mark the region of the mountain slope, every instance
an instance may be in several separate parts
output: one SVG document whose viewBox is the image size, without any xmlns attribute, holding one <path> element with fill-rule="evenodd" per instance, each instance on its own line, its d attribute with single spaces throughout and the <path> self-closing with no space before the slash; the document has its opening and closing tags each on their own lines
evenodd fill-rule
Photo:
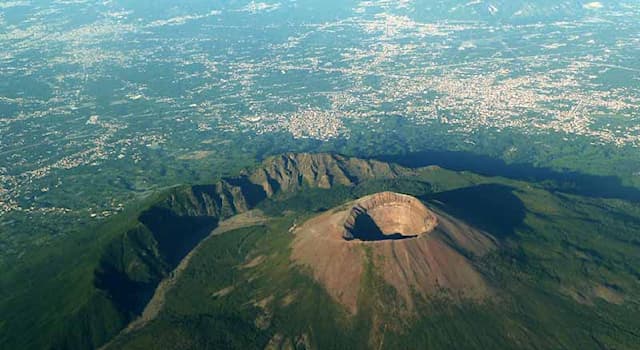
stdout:
<svg viewBox="0 0 640 350">
<path fill-rule="evenodd" d="M 344 219 L 340 214 L 352 207 L 351 198 L 389 186 L 390 182 L 371 179 L 346 187 L 338 185 L 329 189 L 299 191 L 285 197 L 265 200 L 259 207 L 283 201 L 280 212 L 267 223 L 228 232 L 210 239 L 195 253 L 185 272 L 168 294 L 165 305 L 156 318 L 144 327 L 116 339 L 110 348 L 256 348 L 283 349 L 293 347 L 327 349 L 411 348 L 520 349 L 558 348 L 577 349 L 598 349 L 603 348 L 634 349 L 640 341 L 638 312 L 640 263 L 638 256 L 639 211 L 636 205 L 620 201 L 593 199 L 551 193 L 526 183 L 430 168 L 412 170 L 413 175 L 393 184 L 398 192 L 412 192 L 443 218 L 451 218 L 453 224 L 491 233 L 496 242 L 474 246 L 474 241 L 466 241 L 467 249 L 455 241 L 475 234 L 454 236 L 435 231 L 435 239 L 456 251 L 422 249 L 406 266 L 388 260 L 387 247 L 409 244 L 411 237 L 381 245 L 359 244 L 357 259 L 337 260 L 337 280 L 343 277 L 339 272 L 360 269 L 355 310 L 340 301 L 340 289 L 319 279 L 312 264 L 296 264 L 296 241 L 310 229 L 316 229 L 318 235 L 302 256 L 325 255 L 319 237 L 327 232 L 318 221 L 333 216 Z M 457 299 L 446 290 L 425 294 L 411 288 L 413 306 L 408 304 L 400 286 L 412 284 L 387 279 L 403 274 L 390 272 L 397 266 L 405 268 L 411 281 L 411 273 L 437 276 L 436 271 L 424 271 L 425 266 L 437 267 L 417 259 L 440 259 L 439 268 L 452 268 L 441 276 L 463 271 L 452 255 L 465 257 L 490 289 L 492 297 L 488 299 Z M 317 198 L 321 203 L 296 200 L 298 196 Z M 432 184 L 430 188 L 415 186 L 415 182 Z"/>
<path fill-rule="evenodd" d="M 212 185 L 178 187 L 155 195 L 127 213 L 114 218 L 86 237 L 61 242 L 57 247 L 47 248 L 33 256 L 29 266 L 4 275 L 0 283 L 3 297 L 0 301 L 0 310 L 4 316 L 0 324 L 0 348 L 94 348 L 104 343 L 141 313 L 157 285 L 199 241 L 215 228 L 219 220 L 247 211 L 265 198 L 295 191 L 304 187 L 330 187 L 337 184 L 348 185 L 365 178 L 394 178 L 397 167 L 380 162 L 362 160 L 327 154 L 288 154 L 269 159 L 254 169 L 233 178 L 225 178 Z M 26 273 L 32 274 L 34 280 L 21 278 Z M 33 283 L 37 283 L 42 287 L 32 288 Z"/>
<path fill-rule="evenodd" d="M 157 285 L 223 220 L 257 207 L 274 218 L 269 223 L 228 232 L 205 242 L 170 292 L 157 318 L 141 329 L 117 339 L 112 347 L 165 348 L 195 347 L 260 348 L 271 344 L 276 348 L 297 345 L 318 348 L 358 348 L 383 345 L 391 347 L 432 345 L 437 348 L 457 341 L 468 341 L 470 346 L 572 348 L 575 343 L 594 349 L 596 341 L 611 347 L 630 348 L 639 343 L 637 318 L 640 284 L 640 208 L 629 202 L 548 193 L 532 184 L 429 167 L 412 169 L 390 164 L 326 154 L 287 154 L 273 157 L 233 178 L 226 178 L 210 185 L 177 187 L 158 194 L 104 225 L 102 229 L 33 257 L 30 269 L 7 273 L 0 280 L 1 294 L 0 348 L 94 348 L 109 341 L 141 313 Z M 369 194 L 387 190 L 416 195 L 437 211 L 456 218 L 475 230 L 488 232 L 500 242 L 501 249 L 480 258 L 475 265 L 494 290 L 500 291 L 500 304 L 415 303 L 416 315 L 433 315 L 426 318 L 405 316 L 402 299 L 370 260 L 376 257 L 365 251 L 356 316 L 351 315 L 303 268 L 292 267 L 289 248 L 293 240 L 289 229 L 329 209 Z M 569 331 L 553 328 L 553 323 L 573 325 Z M 28 272 L 33 279 L 21 278 Z"/>
</svg>

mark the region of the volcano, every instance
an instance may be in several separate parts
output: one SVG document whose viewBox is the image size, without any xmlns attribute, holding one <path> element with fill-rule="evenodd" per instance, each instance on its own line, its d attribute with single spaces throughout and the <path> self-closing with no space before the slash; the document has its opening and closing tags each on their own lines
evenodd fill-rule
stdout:
<svg viewBox="0 0 640 350">
<path fill-rule="evenodd" d="M 499 246 L 497 240 L 488 233 L 475 228 L 434 207 L 429 207 L 415 197 L 393 192 L 379 192 L 327 211 L 307 221 L 295 230 L 295 238 L 292 244 L 292 258 L 297 264 L 310 267 L 314 277 L 333 298 L 353 313 L 357 312 L 358 299 L 365 263 L 374 264 L 374 271 L 379 271 L 386 282 L 395 289 L 409 310 L 414 306 L 416 295 L 427 298 L 444 292 L 453 299 L 483 300 L 494 296 L 490 287 L 473 262 Z"/>
<path fill-rule="evenodd" d="M 106 336 L 115 311 L 122 310 L 121 318 L 140 315 L 104 345 L 105 349 L 181 349 L 185 348 L 272 349 L 451 349 L 571 349 L 637 349 L 640 322 L 634 305 L 638 305 L 637 251 L 638 213 L 629 204 L 613 210 L 614 202 L 547 192 L 534 184 L 447 170 L 438 167 L 408 168 L 392 164 L 328 154 L 288 154 L 272 157 L 256 168 L 209 185 L 174 187 L 139 214 L 126 231 L 115 233 L 89 278 L 95 285 L 95 300 L 71 319 L 71 325 L 91 323 L 91 330 L 71 326 L 60 346 L 5 346 L 1 348 L 96 348 L 100 342 L 96 339 L 93 346 L 69 346 L 71 340 L 97 330 L 95 337 Z M 610 220 L 611 214 L 626 220 Z"/>
</svg>

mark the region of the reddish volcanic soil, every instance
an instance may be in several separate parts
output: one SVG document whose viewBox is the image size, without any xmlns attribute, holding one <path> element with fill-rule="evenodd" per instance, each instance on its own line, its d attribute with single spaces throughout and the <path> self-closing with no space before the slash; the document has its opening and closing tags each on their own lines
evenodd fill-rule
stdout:
<svg viewBox="0 0 640 350">
<path fill-rule="evenodd" d="M 409 307 L 413 307 L 412 289 L 425 297 L 445 289 L 453 298 L 467 298 L 481 300 L 491 296 L 491 292 L 483 277 L 474 267 L 470 259 L 484 255 L 497 246 L 493 237 L 441 212 L 429 209 L 415 197 L 389 192 L 381 192 L 358 200 L 324 213 L 307 221 L 295 231 L 296 236 L 292 245 L 292 260 L 298 264 L 310 267 L 315 279 L 324 286 L 329 294 L 352 313 L 357 313 L 357 301 L 365 260 L 364 246 L 370 248 L 374 257 L 370 262 L 389 285 L 393 286 Z"/>
</svg>

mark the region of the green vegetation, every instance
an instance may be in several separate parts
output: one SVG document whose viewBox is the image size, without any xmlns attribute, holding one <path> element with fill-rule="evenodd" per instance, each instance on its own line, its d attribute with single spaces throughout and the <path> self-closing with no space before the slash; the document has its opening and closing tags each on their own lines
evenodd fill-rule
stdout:
<svg viewBox="0 0 640 350">
<path fill-rule="evenodd" d="M 74 236 L 50 247 L 43 247 L 33 251 L 28 265 L 16 267 L 1 276 L 0 281 L 1 291 L 0 308 L 4 317 L 0 327 L 0 348 L 95 348 L 108 340 L 140 313 L 151 296 L 158 282 L 207 234 L 214 228 L 223 209 L 206 207 L 216 204 L 202 204 L 203 196 L 199 197 L 200 201 L 193 199 L 193 190 L 189 187 L 178 187 L 148 198 L 137 207 L 107 222 L 95 232 L 86 233 L 82 236 Z M 204 215 L 205 211 L 214 215 Z"/>
<path fill-rule="evenodd" d="M 179 348 L 183 346 L 249 348 L 263 348 L 271 338 L 272 344 L 301 344 L 299 339 L 306 339 L 313 348 L 328 349 L 355 348 L 449 348 L 453 346 L 464 349 L 547 348 L 598 349 L 602 347 L 633 349 L 639 342 L 637 313 L 639 260 L 628 257 L 638 255 L 638 233 L 638 208 L 623 201 L 594 199 L 551 193 L 527 184 L 498 178 L 482 178 L 472 174 L 457 174 L 442 170 L 433 170 L 416 179 L 397 182 L 390 188 L 387 181 L 369 181 L 354 187 L 339 186 L 330 190 L 310 189 L 282 200 L 264 203 L 265 208 L 287 208 L 289 214 L 274 218 L 269 225 L 237 230 L 211 239 L 200 250 L 170 295 L 165 309 L 159 317 L 141 330 L 120 339 L 117 348 Z M 421 187 L 424 198 L 475 225 L 495 233 L 504 246 L 502 250 L 485 258 L 480 267 L 489 277 L 501 296 L 497 302 L 456 304 L 444 294 L 419 304 L 417 316 L 409 314 L 394 289 L 386 284 L 367 263 L 357 316 L 350 316 L 309 277 L 308 272 L 290 266 L 287 251 L 292 238 L 287 229 L 293 222 L 357 195 L 383 189 L 409 192 Z M 608 296 L 589 295 L 588 290 L 599 285 L 623 294 L 625 300 L 622 304 Z M 255 268 L 238 268 L 258 256 L 268 257 Z M 568 290 L 582 291 L 586 300 L 570 294 Z M 203 327 L 196 319 L 218 320 Z M 447 190 L 435 193 L 425 183 Z M 256 307 L 257 302 L 268 300 L 266 308 Z M 222 297 L 217 293 L 230 287 L 230 291 Z M 597 261 L 586 254 L 598 254 Z M 265 317 L 269 320 L 265 325 L 259 322 Z M 165 338 L 166 333 L 178 338 Z M 459 184 L 473 184 L 459 188 Z"/>
<path fill-rule="evenodd" d="M 640 303 L 640 206 L 620 199 L 601 199 L 547 191 L 544 185 L 431 167 L 418 169 L 406 176 L 395 178 L 376 177 L 357 182 L 352 186 L 334 185 L 327 190 L 306 185 L 292 192 L 279 192 L 266 200 L 258 187 L 241 177 L 206 186 L 177 187 L 158 194 L 108 222 L 100 229 L 33 252 L 28 266 L 12 269 L 0 276 L 0 348 L 94 348 L 110 340 L 141 312 L 159 282 L 223 219 L 234 214 L 246 205 L 259 208 L 271 218 L 266 224 L 233 230 L 205 240 L 168 293 L 159 315 L 140 328 L 120 335 L 108 345 L 112 348 L 146 349 L 219 348 L 310 347 L 324 349 L 385 347 L 390 348 L 557 348 L 596 349 L 601 348 L 634 349 L 640 342 L 640 319 L 636 318 Z M 500 242 L 500 249 L 481 260 L 477 268 L 487 277 L 499 298 L 490 302 L 452 302 L 445 293 L 420 302 L 412 314 L 374 268 L 366 262 L 357 315 L 351 315 L 331 298 L 306 269 L 292 265 L 289 255 L 292 236 L 288 228 L 320 212 L 364 195 L 385 190 L 410 193 L 468 223 L 493 234 Z M 379 258 L 367 252 L 368 260 Z"/>
</svg>

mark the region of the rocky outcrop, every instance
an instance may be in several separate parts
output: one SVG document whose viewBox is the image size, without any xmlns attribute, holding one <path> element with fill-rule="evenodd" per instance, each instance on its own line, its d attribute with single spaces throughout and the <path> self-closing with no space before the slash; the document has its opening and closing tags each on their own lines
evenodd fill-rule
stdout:
<svg viewBox="0 0 640 350">
<path fill-rule="evenodd" d="M 392 179 L 409 172 L 409 169 L 386 163 L 376 161 L 345 157 L 338 155 L 321 153 L 317 154 L 302 153 L 298 154 L 291 153 L 267 159 L 262 165 L 249 176 L 249 180 L 253 183 L 261 186 L 268 197 L 278 192 L 292 192 L 305 187 L 330 188 L 336 185 L 350 186 L 369 179 Z"/>
<path fill-rule="evenodd" d="M 239 184 L 233 184 L 230 179 L 223 179 L 213 185 L 199 186 L 193 186 L 179 189 L 172 191 L 161 205 L 166 207 L 171 210 L 180 215 L 187 216 L 206 216 L 223 218 L 247 211 L 251 205 L 247 189 L 243 186 Z"/>
</svg>

